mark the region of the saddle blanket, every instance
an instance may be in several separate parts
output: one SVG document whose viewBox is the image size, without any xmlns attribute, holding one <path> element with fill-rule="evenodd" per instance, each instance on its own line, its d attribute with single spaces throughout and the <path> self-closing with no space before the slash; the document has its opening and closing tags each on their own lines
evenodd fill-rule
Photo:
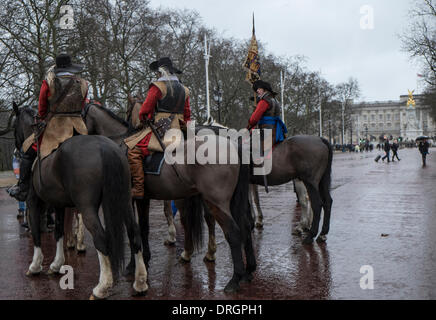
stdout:
<svg viewBox="0 0 436 320">
<path fill-rule="evenodd" d="M 162 152 L 155 152 L 150 155 L 144 158 L 143 162 L 144 172 L 145 174 L 160 175 L 161 168 L 163 164 L 164 160 L 164 153 Z"/>
</svg>

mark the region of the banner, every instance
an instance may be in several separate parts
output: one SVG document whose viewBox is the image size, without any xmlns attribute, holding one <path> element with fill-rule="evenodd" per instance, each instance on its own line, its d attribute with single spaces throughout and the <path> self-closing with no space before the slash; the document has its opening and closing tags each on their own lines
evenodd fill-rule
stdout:
<svg viewBox="0 0 436 320">
<path fill-rule="evenodd" d="M 253 15 L 253 28 L 251 41 L 247 56 L 243 64 L 243 68 L 248 71 L 247 72 L 246 78 L 245 80 L 250 82 L 251 84 L 260 79 L 261 72 L 260 67 L 260 65 L 258 53 L 258 46 L 255 34 L 254 21 L 254 13 Z"/>
</svg>

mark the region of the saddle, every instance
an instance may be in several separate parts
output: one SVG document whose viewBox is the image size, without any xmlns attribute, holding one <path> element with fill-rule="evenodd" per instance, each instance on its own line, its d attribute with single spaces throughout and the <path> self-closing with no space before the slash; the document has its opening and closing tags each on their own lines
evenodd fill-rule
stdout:
<svg viewBox="0 0 436 320">
<path fill-rule="evenodd" d="M 160 175 L 162 164 L 163 166 L 164 156 L 164 152 L 154 152 L 146 157 L 145 156 L 143 162 L 144 174 L 159 175 Z"/>
</svg>

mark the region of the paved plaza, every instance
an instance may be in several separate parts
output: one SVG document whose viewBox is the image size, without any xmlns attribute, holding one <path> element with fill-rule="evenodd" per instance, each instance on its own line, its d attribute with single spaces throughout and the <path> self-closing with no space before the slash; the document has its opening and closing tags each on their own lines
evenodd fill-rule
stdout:
<svg viewBox="0 0 436 320">
<path fill-rule="evenodd" d="M 146 296 L 132 299 L 305 299 L 436 299 L 436 149 L 432 148 L 427 160 L 427 167 L 421 167 L 420 155 L 417 149 L 400 149 L 399 154 L 401 162 L 374 163 L 378 151 L 358 153 L 334 153 L 332 184 L 333 203 L 330 232 L 326 243 L 303 246 L 300 237 L 291 234 L 291 229 L 298 220 L 302 208 L 297 205 L 292 183 L 270 188 L 268 195 L 259 187 L 264 217 L 264 229 L 252 231 L 258 266 L 251 283 L 241 285 L 240 293 L 228 295 L 222 291 L 233 273 L 229 247 L 223 236 L 221 229 L 217 225 L 217 258 L 215 264 L 203 262 L 206 246 L 195 254 L 190 264 L 182 264 L 177 260 L 183 249 L 183 233 L 178 215 L 176 216 L 177 242 L 174 247 L 164 246 L 167 229 L 162 202 L 152 201 L 150 236 L 152 257 L 149 272 L 149 290 Z M 98 281 L 99 271 L 97 253 L 86 230 L 87 252 L 79 255 L 73 250 L 66 250 L 66 264 L 71 265 L 74 271 L 74 290 L 62 290 L 59 285 L 60 275 L 50 276 L 46 274 L 29 277 L 25 275 L 33 254 L 32 238 L 21 226 L 16 217 L 18 204 L 6 194 L 5 188 L 0 188 L 0 299 L 87 299 Z M 114 287 L 110 299 L 131 299 L 133 278 L 121 276 Z M 47 270 L 55 255 L 55 245 L 53 233 L 43 234 L 44 271 Z M 370 275 L 367 267 L 361 270 L 362 266 L 367 266 L 372 270 L 373 289 L 361 289 L 361 279 Z M 10 178 L 7 173 L 2 173 L 0 180 Z M 203 241 L 207 245 L 207 231 Z M 126 261 L 129 252 L 126 243 Z"/>
</svg>

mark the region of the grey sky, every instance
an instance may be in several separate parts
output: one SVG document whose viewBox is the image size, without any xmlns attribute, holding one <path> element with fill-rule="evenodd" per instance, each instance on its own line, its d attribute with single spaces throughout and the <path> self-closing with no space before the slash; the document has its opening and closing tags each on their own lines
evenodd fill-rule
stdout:
<svg viewBox="0 0 436 320">
<path fill-rule="evenodd" d="M 361 87 L 361 100 L 369 101 L 380 100 L 397 100 L 401 94 L 407 94 L 407 89 L 416 89 L 419 67 L 410 62 L 406 53 L 401 51 L 401 42 L 398 35 L 407 30 L 409 22 L 408 13 L 413 0 L 219 0 L 151 0 L 150 4 L 154 7 L 188 8 L 197 11 L 203 19 L 205 25 L 210 28 L 214 28 L 224 36 L 244 40 L 251 38 L 252 18 L 252 11 L 255 15 L 256 38 L 266 45 L 267 53 L 273 53 L 278 56 L 292 56 L 298 54 L 306 56 L 308 69 L 316 71 L 321 70 L 323 76 L 333 84 L 346 81 L 350 76 L 357 78 Z M 361 30 L 360 23 L 362 16 L 359 9 L 366 4 L 374 9 L 374 28 L 370 30 Z M 423 85 L 419 84 L 418 93 Z M 261 59 L 264 53 L 260 52 Z"/>
</svg>

